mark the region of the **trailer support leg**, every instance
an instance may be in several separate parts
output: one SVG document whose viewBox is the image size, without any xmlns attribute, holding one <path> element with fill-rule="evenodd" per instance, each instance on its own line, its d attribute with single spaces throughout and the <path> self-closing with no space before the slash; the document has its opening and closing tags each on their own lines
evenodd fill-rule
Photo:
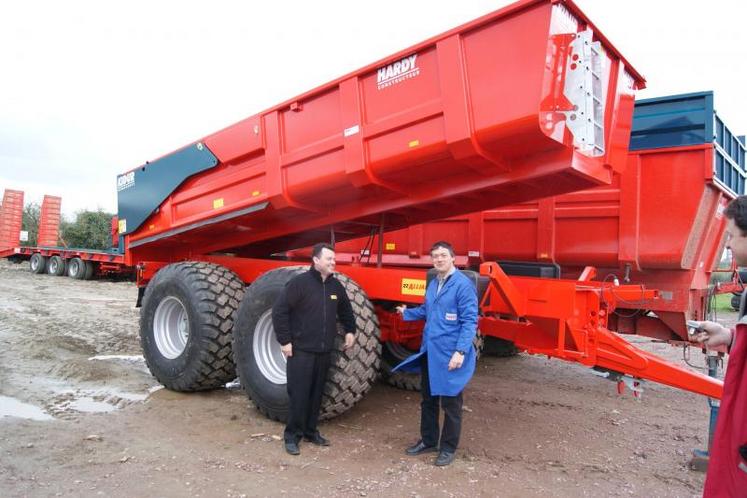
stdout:
<svg viewBox="0 0 747 498">
<path fill-rule="evenodd" d="M 692 458 L 690 462 L 690 468 L 697 471 L 704 472 L 708 469 L 709 458 L 716 426 L 720 404 L 719 399 L 708 398 L 708 402 L 710 409 L 708 437 L 707 450 L 694 449 Z M 713 378 L 717 377 L 718 366 L 721 360 L 721 354 L 709 353 L 707 355 L 708 375 Z"/>
</svg>

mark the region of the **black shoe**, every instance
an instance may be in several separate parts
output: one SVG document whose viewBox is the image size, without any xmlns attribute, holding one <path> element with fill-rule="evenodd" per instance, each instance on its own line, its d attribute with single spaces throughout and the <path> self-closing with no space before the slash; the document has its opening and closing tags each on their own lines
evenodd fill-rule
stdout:
<svg viewBox="0 0 747 498">
<path fill-rule="evenodd" d="M 320 446 L 330 446 L 330 441 L 323 437 L 318 433 L 313 436 L 304 436 L 304 440 L 311 442 L 313 444 Z"/>
<path fill-rule="evenodd" d="M 446 466 L 450 464 L 454 461 L 455 457 L 455 452 L 451 452 L 444 450 L 442 450 L 434 462 L 436 466 Z"/>
<path fill-rule="evenodd" d="M 291 441 L 286 441 L 285 444 L 285 449 L 288 454 L 293 455 L 298 455 L 300 454 L 300 450 L 298 444 L 298 443 Z"/>
<path fill-rule="evenodd" d="M 422 440 L 420 440 L 414 445 L 406 449 L 406 454 L 410 456 L 414 456 L 419 455 L 425 453 L 434 452 L 438 451 L 436 446 L 428 446 L 424 444 Z"/>
</svg>

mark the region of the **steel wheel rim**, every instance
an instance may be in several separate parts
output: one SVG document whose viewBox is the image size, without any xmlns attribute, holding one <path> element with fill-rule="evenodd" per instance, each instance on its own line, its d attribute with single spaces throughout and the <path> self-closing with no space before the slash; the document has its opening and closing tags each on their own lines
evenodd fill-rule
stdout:
<svg viewBox="0 0 747 498">
<path fill-rule="evenodd" d="M 39 259 L 38 257 L 32 257 L 31 260 L 30 265 L 31 263 L 31 269 L 35 271 L 38 269 L 40 264 Z"/>
<path fill-rule="evenodd" d="M 79 261 L 74 259 L 70 262 L 70 266 L 69 275 L 73 277 L 77 276 L 80 270 L 80 265 Z"/>
<path fill-rule="evenodd" d="M 50 269 L 50 273 L 56 273 L 58 268 L 58 261 L 54 258 L 53 257 L 50 261 L 49 265 Z"/>
<path fill-rule="evenodd" d="M 172 296 L 168 296 L 160 302 L 155 312 L 153 325 L 155 342 L 160 353 L 165 357 L 169 359 L 174 359 L 180 356 L 185 350 L 189 337 L 190 326 L 188 315 L 184 306 L 180 300 Z"/>
<path fill-rule="evenodd" d="M 281 348 L 275 337 L 271 314 L 272 310 L 268 309 L 260 317 L 255 326 L 252 344 L 255 361 L 262 375 L 269 381 L 275 384 L 287 384 L 287 375 L 286 373 L 287 361 L 285 357 L 282 353 Z"/>
</svg>

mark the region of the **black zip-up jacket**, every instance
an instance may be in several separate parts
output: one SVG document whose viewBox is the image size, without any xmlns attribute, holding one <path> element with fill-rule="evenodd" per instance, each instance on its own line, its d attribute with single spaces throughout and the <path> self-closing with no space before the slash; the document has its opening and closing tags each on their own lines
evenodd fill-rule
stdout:
<svg viewBox="0 0 747 498">
<path fill-rule="evenodd" d="M 342 284 L 331 274 L 324 282 L 320 273 L 312 266 L 310 270 L 291 279 L 280 293 L 272 309 L 272 317 L 274 329 L 278 342 L 282 345 L 292 343 L 294 349 L 310 352 L 328 352 L 332 350 L 337 334 L 337 320 L 338 316 L 346 333 L 355 333 L 355 321 L 352 307 Z"/>
</svg>

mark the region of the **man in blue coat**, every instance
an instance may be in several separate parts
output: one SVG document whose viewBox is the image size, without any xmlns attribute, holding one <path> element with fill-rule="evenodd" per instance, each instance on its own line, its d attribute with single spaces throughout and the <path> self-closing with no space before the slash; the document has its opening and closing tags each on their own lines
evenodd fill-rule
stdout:
<svg viewBox="0 0 747 498">
<path fill-rule="evenodd" d="M 421 439 L 405 451 L 409 455 L 440 451 L 434 465 L 445 466 L 453 462 L 460 437 L 463 399 L 462 392 L 474 373 L 477 354 L 472 343 L 477 330 L 478 305 L 476 287 L 472 281 L 456 269 L 453 247 L 448 242 L 438 241 L 431 247 L 431 257 L 438 276 L 431 281 L 426 290 L 425 303 L 419 307 L 408 309 L 401 305 L 397 309 L 405 321 L 426 320 L 420 351 L 392 369 L 421 373 Z M 444 412 L 444 422 L 439 441 L 439 404 Z"/>
</svg>

